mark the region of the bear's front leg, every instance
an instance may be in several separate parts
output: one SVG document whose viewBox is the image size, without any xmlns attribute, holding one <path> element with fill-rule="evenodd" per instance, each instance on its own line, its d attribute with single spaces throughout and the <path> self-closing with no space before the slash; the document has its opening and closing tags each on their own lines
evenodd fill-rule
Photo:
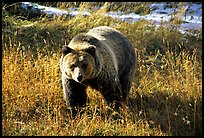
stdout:
<svg viewBox="0 0 204 138">
<path fill-rule="evenodd" d="M 77 109 L 78 111 L 81 107 L 85 107 L 87 98 L 86 90 L 86 86 L 77 82 L 72 79 L 69 79 L 63 76 L 62 77 L 62 84 L 64 93 L 64 97 L 66 101 L 66 103 L 70 108 L 71 106 L 72 116 L 74 116 L 75 117 L 77 113 Z"/>
</svg>

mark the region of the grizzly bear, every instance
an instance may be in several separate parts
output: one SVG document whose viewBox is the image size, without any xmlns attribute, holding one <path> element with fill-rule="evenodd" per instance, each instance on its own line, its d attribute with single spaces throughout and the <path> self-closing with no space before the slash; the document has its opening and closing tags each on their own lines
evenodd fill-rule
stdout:
<svg viewBox="0 0 204 138">
<path fill-rule="evenodd" d="M 72 108 L 72 114 L 75 116 L 79 107 L 84 107 L 86 103 L 87 97 L 86 91 L 87 85 L 99 91 L 102 95 L 109 106 L 118 111 L 123 103 L 127 101 L 127 98 L 130 90 L 132 78 L 135 72 L 136 64 L 136 57 L 134 49 L 130 42 L 123 34 L 116 30 L 106 26 L 102 26 L 94 28 L 87 33 L 81 33 L 77 35 L 72 39 L 68 45 L 63 46 L 62 51 L 62 55 L 60 61 L 60 67 L 62 74 L 62 84 L 64 93 L 64 97 L 68 106 Z"/>
</svg>

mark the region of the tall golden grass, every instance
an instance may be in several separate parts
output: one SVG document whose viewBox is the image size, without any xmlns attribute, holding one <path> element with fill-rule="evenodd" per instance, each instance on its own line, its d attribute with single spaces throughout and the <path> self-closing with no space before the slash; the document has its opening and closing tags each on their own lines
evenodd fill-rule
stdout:
<svg viewBox="0 0 204 138">
<path fill-rule="evenodd" d="M 135 136 L 191 135 L 202 135 L 202 61 L 200 51 L 202 48 L 200 39 L 187 38 L 189 42 L 182 42 L 183 36 L 176 31 L 171 31 L 162 27 L 155 31 L 153 27 L 147 28 L 149 22 L 145 21 L 139 21 L 133 24 L 130 24 L 105 17 L 98 14 L 88 17 L 77 16 L 71 20 L 50 20 L 46 19 L 37 21 L 21 21 L 17 20 L 18 17 L 3 17 L 5 25 L 2 31 L 2 135 L 46 135 L 93 136 L 128 135 Z M 137 56 L 138 64 L 138 69 L 135 75 L 132 85 L 128 104 L 121 113 L 123 118 L 119 120 L 114 120 L 108 111 L 102 96 L 95 90 L 88 88 L 88 92 L 89 101 L 82 115 L 72 119 L 63 98 L 63 93 L 61 83 L 61 73 L 59 68 L 60 48 L 66 42 L 67 44 L 73 36 L 80 32 L 85 32 L 91 28 L 100 25 L 107 25 L 116 28 L 126 35 L 134 45 Z"/>
</svg>

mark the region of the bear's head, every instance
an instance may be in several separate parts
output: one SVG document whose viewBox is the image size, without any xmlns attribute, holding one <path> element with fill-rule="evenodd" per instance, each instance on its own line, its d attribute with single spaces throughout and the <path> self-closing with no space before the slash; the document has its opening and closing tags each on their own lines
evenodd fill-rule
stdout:
<svg viewBox="0 0 204 138">
<path fill-rule="evenodd" d="M 92 45 L 85 48 L 81 49 L 73 48 L 75 49 L 65 46 L 62 49 L 62 55 L 61 68 L 66 77 L 73 79 L 77 82 L 82 82 L 85 80 L 90 79 L 93 75 L 95 70 L 94 70 L 96 65 L 94 57 L 95 57 L 96 53 L 96 47 Z"/>
</svg>

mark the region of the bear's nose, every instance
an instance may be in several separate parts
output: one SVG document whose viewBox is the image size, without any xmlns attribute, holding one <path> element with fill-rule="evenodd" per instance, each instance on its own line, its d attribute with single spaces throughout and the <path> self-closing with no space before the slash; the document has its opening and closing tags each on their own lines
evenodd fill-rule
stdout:
<svg viewBox="0 0 204 138">
<path fill-rule="evenodd" d="M 79 82 L 82 81 L 83 77 L 81 74 L 77 77 L 77 79 Z"/>
</svg>

